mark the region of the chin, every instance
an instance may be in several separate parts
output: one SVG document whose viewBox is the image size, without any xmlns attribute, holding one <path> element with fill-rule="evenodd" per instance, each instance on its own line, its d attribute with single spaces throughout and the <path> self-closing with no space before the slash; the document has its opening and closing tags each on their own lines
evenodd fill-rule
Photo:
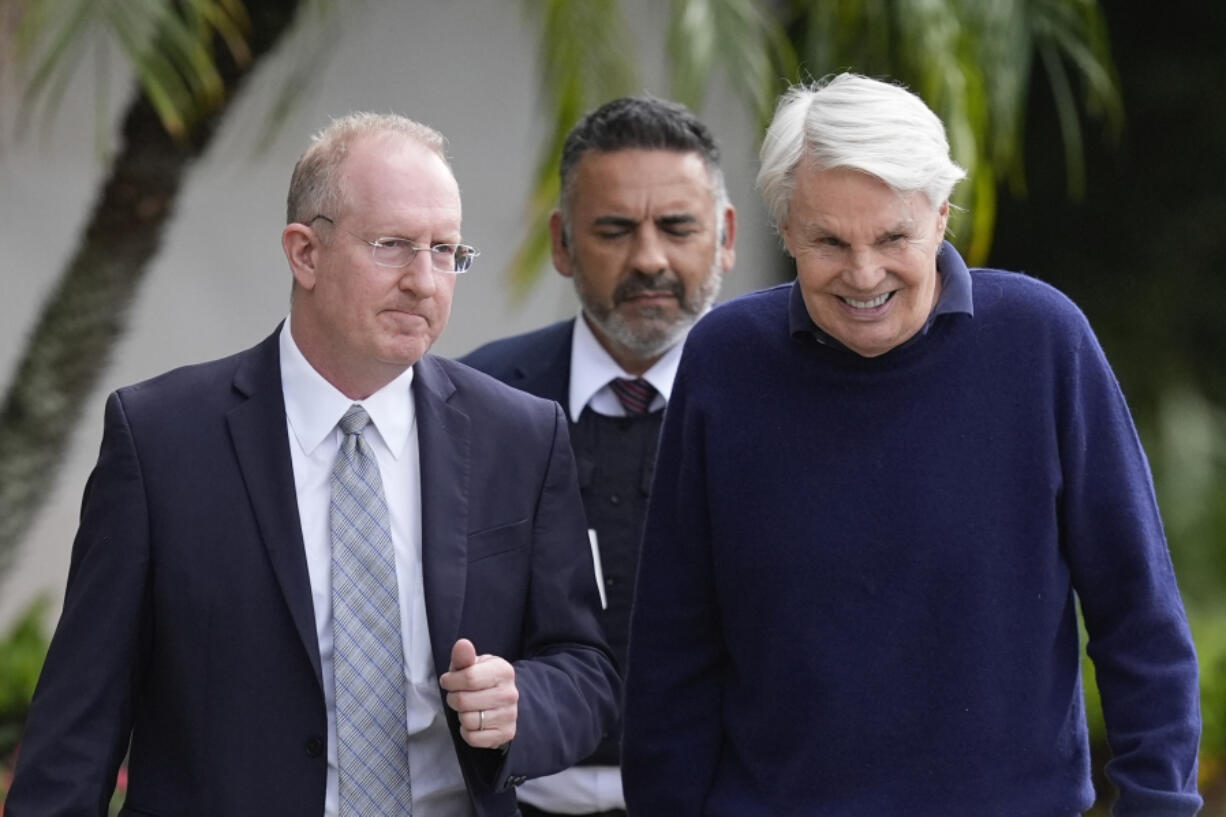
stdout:
<svg viewBox="0 0 1226 817">
<path fill-rule="evenodd" d="M 383 363 L 404 367 L 412 366 L 425 355 L 433 344 L 432 340 L 416 340 L 411 342 L 397 344 L 384 350 L 382 357 Z"/>
<path fill-rule="evenodd" d="M 885 354 L 898 345 L 897 343 L 882 341 L 847 339 L 836 337 L 843 345 L 861 357 L 872 358 Z"/>
</svg>

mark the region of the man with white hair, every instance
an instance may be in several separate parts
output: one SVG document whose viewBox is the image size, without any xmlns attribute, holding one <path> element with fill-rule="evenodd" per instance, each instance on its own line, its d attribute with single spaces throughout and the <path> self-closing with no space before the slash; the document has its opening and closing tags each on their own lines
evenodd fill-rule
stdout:
<svg viewBox="0 0 1226 817">
<path fill-rule="evenodd" d="M 1081 684 L 1077 605 L 1081 604 L 1114 758 L 1107 773 L 1120 792 L 1114 814 L 1191 817 L 1198 809 L 1196 762 L 1200 730 L 1196 657 L 1168 554 L 1148 467 L 1119 386 L 1085 318 L 1063 294 L 1023 274 L 968 268 L 945 238 L 952 188 L 965 174 L 951 159 L 942 123 L 918 97 L 891 83 L 848 74 L 785 94 L 763 143 L 759 188 L 797 269 L 796 281 L 734 300 L 712 311 L 690 334 L 663 430 L 640 562 L 624 700 L 623 784 L 634 817 L 867 817 L 1073 817 L 1095 802 Z"/>
</svg>

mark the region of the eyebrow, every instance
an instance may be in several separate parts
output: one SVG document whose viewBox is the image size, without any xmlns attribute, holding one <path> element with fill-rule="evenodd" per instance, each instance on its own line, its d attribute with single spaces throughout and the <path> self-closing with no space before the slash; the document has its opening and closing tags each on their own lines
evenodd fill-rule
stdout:
<svg viewBox="0 0 1226 817">
<path fill-rule="evenodd" d="M 896 234 L 907 234 L 913 231 L 915 227 L 915 221 L 911 219 L 906 219 L 890 226 L 879 232 L 875 240 L 880 241 Z M 840 234 L 819 224 L 810 224 L 805 228 L 805 233 L 809 239 L 825 237 L 830 237 L 843 240 Z"/>
<path fill-rule="evenodd" d="M 593 221 L 594 226 L 600 226 L 626 228 L 636 227 L 641 221 L 627 216 L 608 215 L 598 217 Z M 698 218 L 692 214 L 685 213 L 667 214 L 655 218 L 656 223 L 666 226 L 677 226 L 698 223 Z"/>
<path fill-rule="evenodd" d="M 601 216 L 595 219 L 594 226 L 598 226 L 626 228 L 632 228 L 637 226 L 638 222 L 630 217 L 622 216 L 609 215 L 607 216 Z"/>
</svg>

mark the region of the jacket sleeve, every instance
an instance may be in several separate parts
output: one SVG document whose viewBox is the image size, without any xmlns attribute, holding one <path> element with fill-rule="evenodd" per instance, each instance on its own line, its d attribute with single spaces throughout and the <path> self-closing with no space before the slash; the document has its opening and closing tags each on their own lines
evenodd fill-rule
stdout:
<svg viewBox="0 0 1226 817">
<path fill-rule="evenodd" d="M 524 657 L 514 663 L 519 694 L 517 731 L 496 773 L 497 789 L 563 770 L 588 757 L 615 721 L 621 683 L 597 621 L 598 592 L 594 582 L 584 514 L 565 419 L 558 405 L 552 404 L 554 426 L 551 448 L 534 515 L 529 590 L 524 627 Z"/>
<path fill-rule="evenodd" d="M 684 356 L 666 412 L 640 558 L 627 662 L 622 751 L 624 789 L 629 812 L 639 817 L 689 817 L 699 815 L 714 778 L 722 741 L 721 700 L 726 657 L 722 645 L 712 557 L 712 528 L 706 488 L 704 427 L 701 413 L 694 401 Z"/>
<path fill-rule="evenodd" d="M 1063 541 L 1089 637 L 1087 652 L 1094 663 L 1112 755 L 1106 771 L 1120 793 L 1113 810 L 1116 817 L 1194 815 L 1202 803 L 1195 787 L 1200 726 L 1197 659 L 1164 535 L 1148 464 L 1119 385 L 1088 325 L 1083 327 L 1062 383 L 1060 455 L 1064 486 L 1061 502 Z"/>
<path fill-rule="evenodd" d="M 144 483 L 132 435 L 119 392 L 108 398 L 100 456 L 85 489 L 79 529 L 73 547 L 64 606 L 33 700 L 21 746 L 13 785 L 5 806 L 7 817 L 104 817 L 129 740 L 134 698 L 146 659 L 149 633 L 147 580 L 149 543 Z"/>
</svg>

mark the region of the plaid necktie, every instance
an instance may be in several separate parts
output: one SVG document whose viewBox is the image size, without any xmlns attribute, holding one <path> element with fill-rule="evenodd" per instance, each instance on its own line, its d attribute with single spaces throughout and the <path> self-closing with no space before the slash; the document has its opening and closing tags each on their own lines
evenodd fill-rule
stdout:
<svg viewBox="0 0 1226 817">
<path fill-rule="evenodd" d="M 652 402 L 656 393 L 655 388 L 648 382 L 641 378 L 636 379 L 614 378 L 609 384 L 628 415 L 638 415 L 646 413 Z"/>
<path fill-rule="evenodd" d="M 332 603 L 339 790 L 339 817 L 384 817 L 412 815 L 412 801 L 408 761 L 403 647 L 394 559 L 387 508 L 377 463 L 369 446 L 360 435 L 371 420 L 364 409 L 354 403 L 338 423 L 345 436 L 331 474 Z"/>
</svg>

